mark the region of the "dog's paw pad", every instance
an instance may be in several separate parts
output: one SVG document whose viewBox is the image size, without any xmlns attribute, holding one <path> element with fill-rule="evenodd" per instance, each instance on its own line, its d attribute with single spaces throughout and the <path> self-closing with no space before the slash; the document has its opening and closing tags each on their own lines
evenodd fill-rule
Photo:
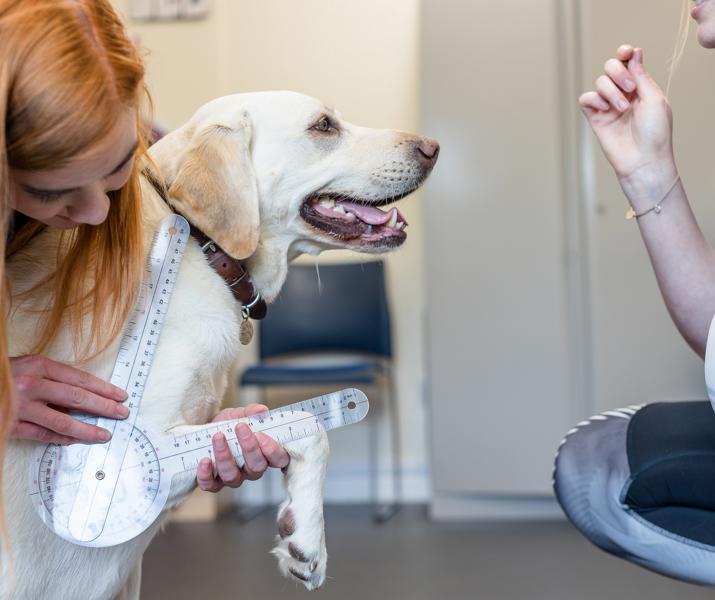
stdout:
<svg viewBox="0 0 715 600">
<path fill-rule="evenodd" d="M 294 577 L 304 582 L 310 582 L 310 578 L 309 576 L 298 571 L 292 568 L 288 568 L 289 573 Z"/>
<path fill-rule="evenodd" d="M 278 520 L 278 529 L 280 537 L 284 539 L 292 535 L 295 531 L 296 526 L 294 517 L 292 512 L 288 509 L 289 510 L 285 510 Z"/>
<path fill-rule="evenodd" d="M 294 544 L 291 541 L 288 545 L 288 549 L 291 556 L 296 560 L 303 563 L 310 563 L 311 561 L 310 559 L 306 558 L 302 551 Z"/>
<path fill-rule="evenodd" d="M 322 523 L 300 525 L 296 523 L 293 513 L 288 509 L 281 514 L 278 520 L 279 535 L 276 546 L 271 552 L 278 560 L 279 568 L 283 575 L 302 584 L 309 590 L 313 590 L 322 586 L 325 579 L 327 560 L 327 552 L 325 547 Z"/>
<path fill-rule="evenodd" d="M 305 586 L 309 590 L 314 590 L 320 588 L 323 584 L 325 580 L 327 555 L 324 548 L 322 548 L 318 557 L 314 558 L 308 558 L 304 552 L 294 547 L 291 549 L 290 544 L 286 545 L 284 540 L 280 540 L 272 552 L 277 557 L 280 571 L 287 577 L 291 578 Z M 291 550 L 295 551 L 299 558 L 293 556 Z"/>
</svg>

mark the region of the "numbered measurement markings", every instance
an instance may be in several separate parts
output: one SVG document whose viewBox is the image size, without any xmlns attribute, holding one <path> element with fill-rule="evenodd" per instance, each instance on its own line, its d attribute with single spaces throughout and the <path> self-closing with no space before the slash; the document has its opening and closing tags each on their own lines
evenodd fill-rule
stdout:
<svg viewBox="0 0 715 600">
<path fill-rule="evenodd" d="M 104 444 L 40 445 L 34 453 L 29 472 L 29 495 L 41 519 L 56 534 L 75 544 L 94 547 L 112 546 L 129 540 L 146 530 L 157 518 L 166 504 L 174 474 L 195 471 L 201 458 L 212 457 L 211 437 L 219 431 L 224 433 L 239 464 L 244 463 L 234 430 L 237 420 L 208 424 L 181 435 L 154 432 L 142 424 L 139 415 L 140 404 L 189 235 L 189 225 L 181 216 L 171 215 L 162 221 L 152 243 L 144 283 L 122 339 L 111 381 L 128 392 L 129 417 L 122 421 L 78 415 L 83 420 L 112 431 L 112 439 Z M 346 389 L 243 419 L 253 431 L 266 433 L 283 444 L 360 421 L 368 413 L 369 401 L 360 390 Z"/>
</svg>

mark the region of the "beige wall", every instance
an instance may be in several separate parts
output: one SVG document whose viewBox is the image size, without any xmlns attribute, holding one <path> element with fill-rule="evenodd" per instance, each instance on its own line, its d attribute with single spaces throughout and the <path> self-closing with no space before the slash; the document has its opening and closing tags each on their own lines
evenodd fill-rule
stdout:
<svg viewBox="0 0 715 600">
<path fill-rule="evenodd" d="M 338 109 L 347 120 L 364 125 L 419 131 L 418 78 L 418 0 L 302 0 L 298 3 L 284 0 L 215 0 L 209 17 L 201 21 L 177 23 L 129 23 L 131 31 L 148 50 L 148 80 L 155 103 L 156 120 L 169 129 L 182 123 L 200 104 L 215 96 L 243 91 L 291 89 L 313 95 Z M 410 224 L 406 246 L 387 258 L 397 365 L 397 389 L 404 433 L 403 449 L 408 496 L 418 500 L 426 494 L 426 454 L 424 442 L 423 363 L 424 262 L 423 257 L 423 209 L 418 194 L 405 202 L 401 209 Z M 356 452 L 366 441 L 357 433 L 334 435 L 332 466 L 350 466 L 365 459 Z M 336 252 L 322 255 L 321 262 L 356 258 Z M 125 13 L 130 0 L 114 0 L 118 8 Z"/>
</svg>

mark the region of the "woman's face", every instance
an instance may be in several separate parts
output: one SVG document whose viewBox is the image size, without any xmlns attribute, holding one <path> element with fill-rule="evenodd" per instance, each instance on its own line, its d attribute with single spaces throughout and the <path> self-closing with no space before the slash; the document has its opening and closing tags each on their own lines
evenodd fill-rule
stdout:
<svg viewBox="0 0 715 600">
<path fill-rule="evenodd" d="M 70 229 L 81 224 L 98 225 L 106 219 L 111 204 L 107 192 L 123 187 L 131 173 L 137 146 L 136 129 L 136 118 L 133 112 L 127 111 L 118 120 L 114 128 L 105 139 L 63 168 L 49 171 L 28 171 L 11 169 L 10 174 L 13 187 L 13 208 L 22 213 L 47 225 L 61 229 Z"/>
<path fill-rule="evenodd" d="M 697 37 L 699 44 L 705 48 L 715 48 L 715 0 L 694 0 L 694 6 L 691 11 L 691 15 L 698 25 L 697 30 Z"/>
</svg>

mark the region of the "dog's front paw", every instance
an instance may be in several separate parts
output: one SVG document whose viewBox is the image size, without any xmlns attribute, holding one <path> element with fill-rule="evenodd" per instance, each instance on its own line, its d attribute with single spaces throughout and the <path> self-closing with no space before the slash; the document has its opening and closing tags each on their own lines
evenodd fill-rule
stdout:
<svg viewBox="0 0 715 600">
<path fill-rule="evenodd" d="M 280 569 L 284 576 L 291 578 L 301 583 L 309 590 L 314 590 L 322 586 L 326 577 L 327 556 L 322 515 L 305 515 L 307 518 L 297 518 L 289 502 L 279 510 L 278 526 L 279 534 L 276 547 L 272 550 L 272 554 L 277 557 Z"/>
</svg>

